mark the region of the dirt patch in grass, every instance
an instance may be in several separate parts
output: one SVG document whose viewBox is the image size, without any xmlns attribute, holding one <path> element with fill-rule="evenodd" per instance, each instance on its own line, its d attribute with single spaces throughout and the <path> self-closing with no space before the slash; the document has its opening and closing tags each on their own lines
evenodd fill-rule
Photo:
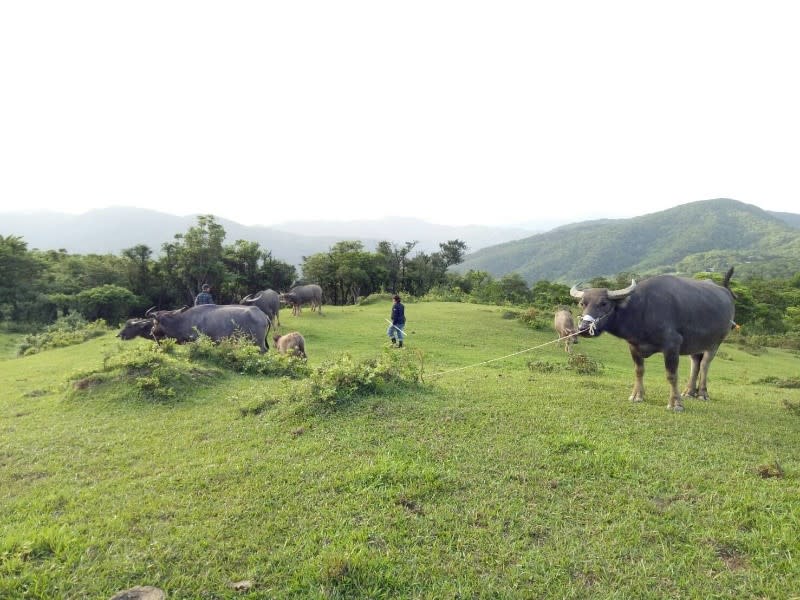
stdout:
<svg viewBox="0 0 800 600">
<path fill-rule="evenodd" d="M 74 389 L 83 391 L 91 388 L 101 384 L 103 380 L 96 377 L 90 377 L 83 378 L 76 381 L 73 384 Z"/>
<path fill-rule="evenodd" d="M 748 561 L 746 556 L 737 549 L 729 545 L 718 543 L 712 541 L 711 544 L 714 548 L 716 556 L 723 562 L 728 570 L 732 571 L 736 571 L 744 569 L 748 567 Z"/>
<path fill-rule="evenodd" d="M 800 389 L 800 378 L 781 378 L 774 376 L 769 376 L 760 379 L 753 382 L 753 384 L 766 384 L 773 385 L 776 387 L 788 389 Z"/>
<path fill-rule="evenodd" d="M 416 515 L 421 515 L 425 514 L 422 508 L 416 501 L 404 495 L 397 498 L 397 504 L 408 510 L 410 512 Z"/>
</svg>

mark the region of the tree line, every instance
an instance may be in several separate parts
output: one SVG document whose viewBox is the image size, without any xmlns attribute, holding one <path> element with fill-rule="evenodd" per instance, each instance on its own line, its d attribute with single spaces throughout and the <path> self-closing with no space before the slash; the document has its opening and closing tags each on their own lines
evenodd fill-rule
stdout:
<svg viewBox="0 0 800 600">
<path fill-rule="evenodd" d="M 238 240 L 231 244 L 225 244 L 226 231 L 211 215 L 201 215 L 186 232 L 176 234 L 173 241 L 163 244 L 158 255 L 148 245 L 140 244 L 124 250 L 118 255 L 75 255 L 64 251 L 28 249 L 26 241 L 16 236 L 0 236 L 0 321 L 48 323 L 63 315 L 78 311 L 89 320 L 100 318 L 116 323 L 131 315 L 140 315 L 150 307 L 169 308 L 191 305 L 203 283 L 211 284 L 217 304 L 237 303 L 244 296 L 268 288 L 284 292 L 300 280 L 296 267 L 276 258 L 257 242 Z M 303 279 L 323 286 L 326 303 L 332 304 L 356 303 L 363 296 L 382 291 L 424 295 L 432 286 L 445 284 L 448 267 L 463 260 L 467 245 L 458 239 L 440 244 L 438 253 L 413 252 L 416 242 L 397 245 L 387 241 L 380 243 L 374 252 L 366 251 L 359 241 L 344 241 L 336 244 L 327 252 L 305 257 L 301 268 Z"/>
<path fill-rule="evenodd" d="M 560 304 L 573 305 L 567 285 L 541 280 L 530 286 L 517 272 L 496 278 L 485 271 L 454 272 L 449 268 L 462 262 L 468 247 L 461 239 L 440 243 L 438 252 L 415 252 L 416 241 L 398 244 L 383 240 L 370 252 L 358 241 L 341 241 L 326 251 L 303 258 L 300 277 L 295 267 L 276 258 L 256 242 L 241 240 L 225 244 L 225 230 L 212 215 L 201 215 L 196 224 L 161 247 L 159 255 L 143 243 L 124 250 L 118 255 L 76 255 L 60 251 L 28 249 L 25 241 L 18 236 L 0 236 L 0 321 L 19 323 L 48 323 L 76 311 L 89 320 L 102 318 L 113 324 L 142 313 L 150 307 L 169 308 L 191 305 L 203 282 L 211 284 L 217 303 L 237 303 L 243 296 L 268 288 L 285 292 L 297 281 L 320 284 L 327 304 L 356 304 L 362 297 L 381 292 L 397 292 L 432 299 L 533 306 L 548 310 Z M 737 296 L 737 320 L 756 333 L 800 335 L 800 272 L 788 279 L 734 279 L 733 288 Z M 592 287 L 626 287 L 632 278 L 641 279 L 636 273 L 620 273 L 615 279 L 597 278 L 586 283 Z"/>
</svg>

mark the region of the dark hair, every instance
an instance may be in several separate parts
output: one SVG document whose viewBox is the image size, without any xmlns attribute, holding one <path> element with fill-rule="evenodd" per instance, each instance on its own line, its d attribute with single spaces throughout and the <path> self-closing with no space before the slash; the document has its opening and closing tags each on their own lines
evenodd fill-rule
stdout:
<svg viewBox="0 0 800 600">
<path fill-rule="evenodd" d="M 203 291 L 207 291 L 210 290 L 210 285 L 208 284 L 203 284 L 201 287 L 201 288 Z"/>
<path fill-rule="evenodd" d="M 401 299 L 399 295 L 395 294 L 392 298 L 396 301 L 400 301 Z"/>
</svg>

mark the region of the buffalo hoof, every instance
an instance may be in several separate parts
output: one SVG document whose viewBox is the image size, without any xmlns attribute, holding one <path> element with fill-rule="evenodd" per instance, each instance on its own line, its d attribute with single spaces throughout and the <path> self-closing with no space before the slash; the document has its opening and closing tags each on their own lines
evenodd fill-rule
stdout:
<svg viewBox="0 0 800 600">
<path fill-rule="evenodd" d="M 699 395 L 698 394 L 696 390 L 688 390 L 688 389 L 683 392 L 682 392 L 681 396 L 685 398 L 686 397 L 695 398 Z"/>
<path fill-rule="evenodd" d="M 677 405 L 667 404 L 667 409 L 672 411 L 675 412 L 683 412 L 685 408 L 681 405 Z"/>
<path fill-rule="evenodd" d="M 638 394 L 634 394 L 636 395 L 632 395 L 629 397 L 629 401 L 632 402 L 636 403 L 643 402 L 643 396 Z"/>
</svg>

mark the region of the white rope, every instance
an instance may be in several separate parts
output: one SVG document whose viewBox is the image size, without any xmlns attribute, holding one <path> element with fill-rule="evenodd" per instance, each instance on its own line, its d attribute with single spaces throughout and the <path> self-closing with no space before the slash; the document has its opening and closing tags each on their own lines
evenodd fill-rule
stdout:
<svg viewBox="0 0 800 600">
<path fill-rule="evenodd" d="M 428 377 L 434 377 L 459 371 L 474 367 L 483 365 L 502 360 L 514 356 L 525 353 L 542 348 L 551 344 L 557 343 L 572 337 L 579 335 L 580 333 L 576 332 L 531 348 L 512 353 L 502 357 L 492 359 L 469 365 L 448 370 L 429 375 Z"/>
<path fill-rule="evenodd" d="M 435 373 L 428 377 L 434 377 L 459 371 L 474 367 L 483 365 L 498 361 L 521 354 L 540 349 L 551 344 L 557 343 L 572 337 L 578 336 L 581 333 L 577 331 L 575 332 L 537 346 L 509 354 L 505 356 L 469 365 Z M 593 337 L 595 334 L 595 328 L 597 323 L 609 315 L 604 315 L 596 319 L 591 317 L 583 316 L 584 320 L 590 320 L 591 324 L 589 330 Z"/>
<path fill-rule="evenodd" d="M 389 319 L 385 319 L 391 326 L 402 334 L 404 335 L 408 335 L 407 334 L 404 329 L 402 329 L 392 323 Z"/>
</svg>

